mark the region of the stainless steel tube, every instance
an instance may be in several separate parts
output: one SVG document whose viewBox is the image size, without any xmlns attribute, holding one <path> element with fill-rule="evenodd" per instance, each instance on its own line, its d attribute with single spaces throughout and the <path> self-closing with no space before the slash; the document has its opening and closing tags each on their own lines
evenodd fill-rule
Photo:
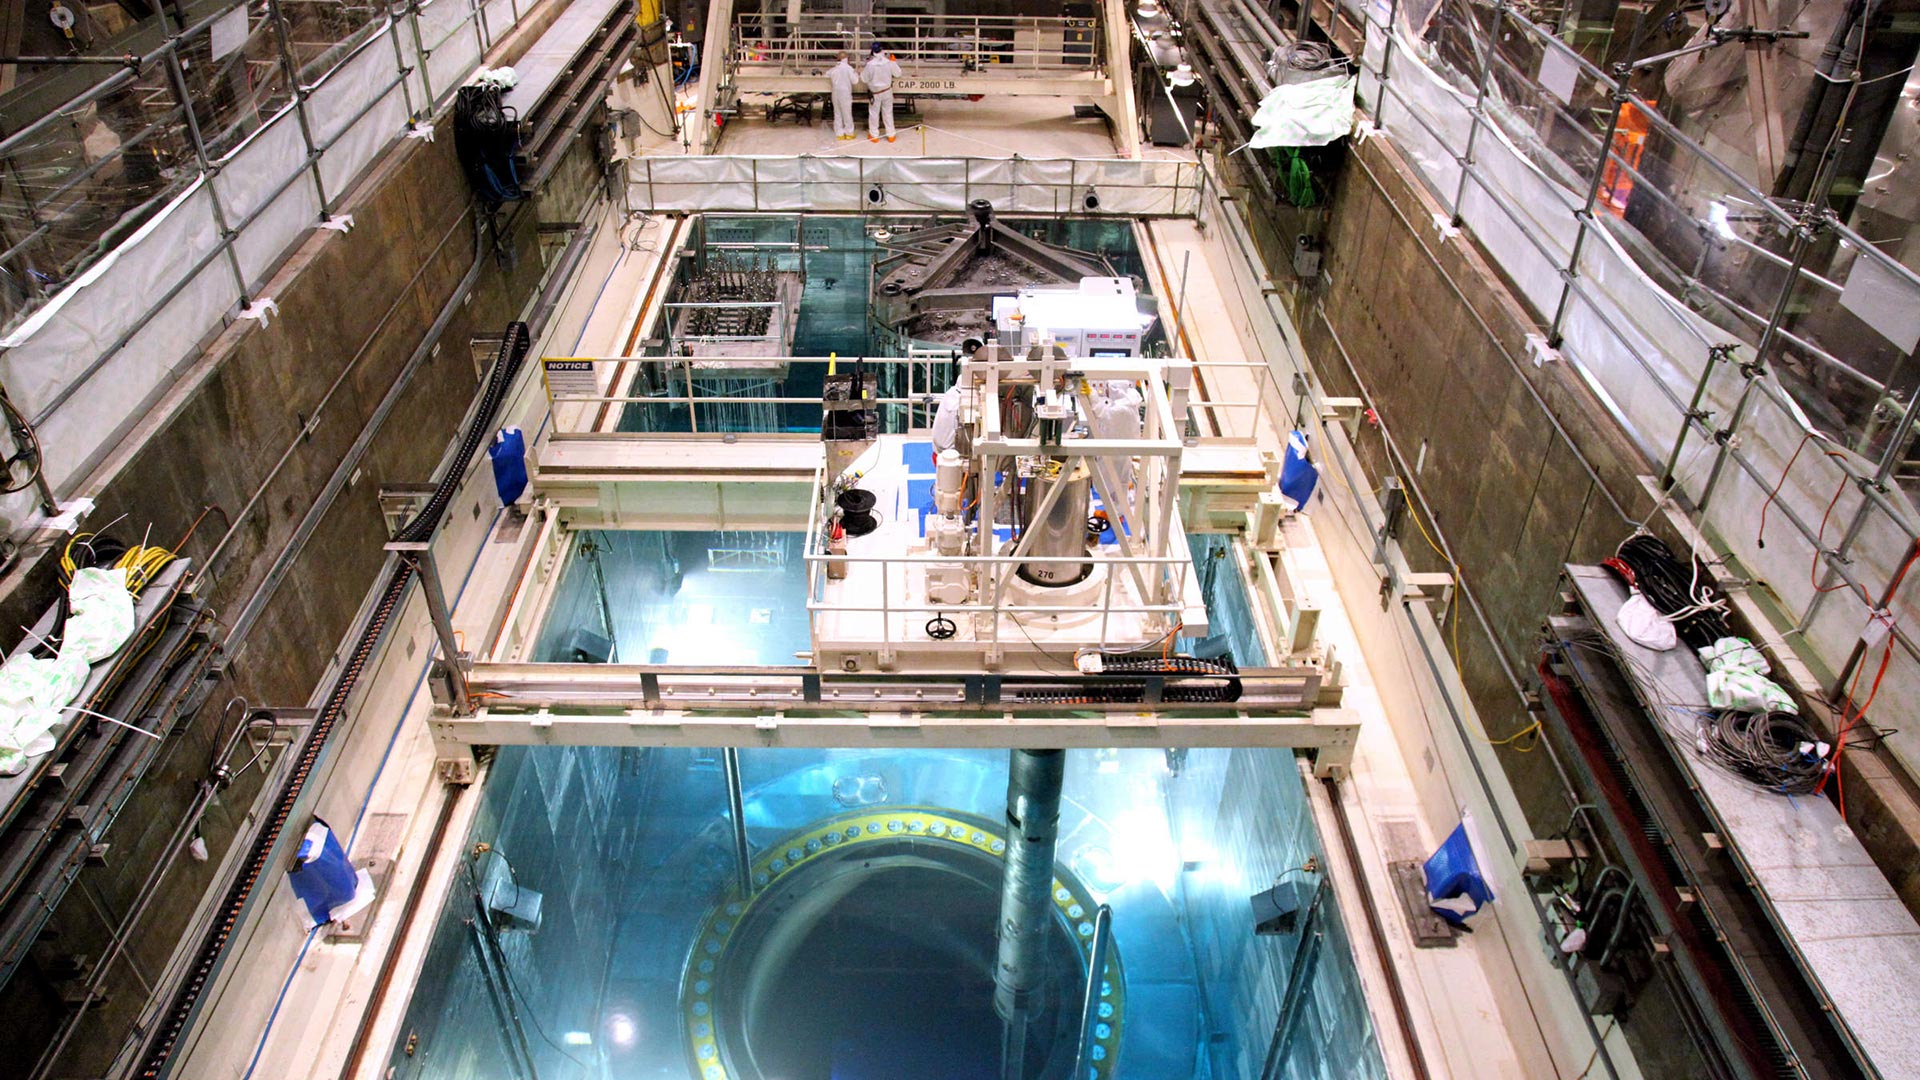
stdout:
<svg viewBox="0 0 1920 1080">
<path fill-rule="evenodd" d="M 1007 1026 L 1002 1077 L 1018 1080 L 1024 1072 L 1027 1022 L 1047 978 L 1045 947 L 1052 917 L 1051 896 L 1065 761 L 1065 750 L 1011 750 L 1007 802 L 1007 838 L 996 956 L 994 1006 Z"/>
<path fill-rule="evenodd" d="M 744 900 L 754 893 L 751 866 L 751 857 L 744 817 L 744 794 L 737 748 L 723 748 L 723 760 L 726 779 L 739 893 Z"/>
<path fill-rule="evenodd" d="M 1095 1036 L 1111 938 L 1111 907 L 1103 903 L 1097 910 L 1084 992 L 1075 1071 L 1072 1075 L 1076 1078 L 1086 1076 L 1092 1064 L 1090 1056 L 1096 1040 Z"/>
</svg>

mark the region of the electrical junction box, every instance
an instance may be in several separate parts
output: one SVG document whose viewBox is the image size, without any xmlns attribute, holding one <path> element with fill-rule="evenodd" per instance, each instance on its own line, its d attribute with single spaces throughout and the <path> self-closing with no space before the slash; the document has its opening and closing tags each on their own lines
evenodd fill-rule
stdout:
<svg viewBox="0 0 1920 1080">
<path fill-rule="evenodd" d="M 1273 887 L 1250 898 L 1256 934 L 1261 936 L 1288 935 L 1297 932 L 1301 911 L 1311 899 L 1310 889 L 1316 885 L 1312 878 L 1290 875 L 1289 880 L 1284 880 Z"/>
</svg>

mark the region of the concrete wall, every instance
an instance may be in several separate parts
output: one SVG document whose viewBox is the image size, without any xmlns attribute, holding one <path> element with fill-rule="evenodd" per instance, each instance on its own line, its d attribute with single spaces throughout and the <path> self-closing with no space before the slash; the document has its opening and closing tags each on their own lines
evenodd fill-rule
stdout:
<svg viewBox="0 0 1920 1080">
<path fill-rule="evenodd" d="M 113 532 L 137 541 L 151 523 L 154 542 L 175 543 L 204 509 L 210 511 L 181 551 L 202 563 L 219 548 L 213 578 L 201 587 L 221 617 L 230 619 L 255 591 L 476 257 L 471 207 L 445 121 L 433 141 L 406 140 L 373 170 L 344 209 L 357 220 L 352 233 L 320 232 L 295 252 L 265 291 L 281 308 L 269 325 L 240 321 L 213 342 L 198 369 L 176 392 L 181 403 L 99 481 L 94 523 L 126 516 Z M 383 561 L 386 531 L 376 496 L 381 486 L 427 482 L 480 383 L 468 340 L 497 332 L 523 309 L 542 277 L 535 212 L 500 215 L 505 265 L 488 251 L 472 294 L 452 315 L 436 352 L 421 365 L 374 438 L 355 478 L 329 509 L 245 640 L 230 643 L 230 677 L 204 712 L 182 726 L 111 832 L 108 865 L 86 869 L 58 912 L 34 959 L 0 994 L 0 1017 L 16 1046 L 37 1048 L 48 1042 L 69 1005 L 62 1000 L 101 954 L 210 765 L 225 702 L 235 694 L 254 704 L 297 705 L 306 701 Z M 53 1075 L 97 1075 L 121 1044 L 253 800 L 261 770 L 254 769 L 212 808 L 201 829 L 213 856 L 204 864 L 185 860 L 165 878 L 133 941 Z M 0 599 L 0 618 L 23 624 L 50 599 L 55 583 L 48 558 L 10 575 Z"/>
<path fill-rule="evenodd" d="M 1494 740 L 1533 723 L 1500 658 L 1525 680 L 1535 660 L 1541 624 L 1556 605 L 1561 564 L 1604 558 L 1653 507 L 1636 477 L 1653 470 L 1567 365 L 1534 366 L 1526 342 L 1537 331 L 1536 318 L 1506 288 L 1465 237 L 1443 238 L 1433 223 L 1438 210 L 1386 140 L 1370 140 L 1353 149 L 1330 209 L 1321 278 L 1311 293 L 1295 297 L 1296 324 L 1330 394 L 1364 396 L 1380 421 L 1364 425 L 1356 442 L 1374 482 L 1395 474 L 1417 494 L 1415 505 L 1445 539 L 1494 633 L 1489 637 L 1468 609 L 1453 626 L 1463 678 Z M 1566 805 L 1545 754 L 1505 747 L 1501 756 L 1536 829 L 1554 833 L 1565 827 Z M 1445 571 L 1446 564 L 1409 524 L 1401 543 L 1416 569 Z"/>
<path fill-rule="evenodd" d="M 1413 507 L 1454 557 L 1460 578 L 1484 612 L 1484 625 L 1470 608 L 1451 613 L 1446 626 L 1465 685 L 1534 830 L 1548 836 L 1567 829 L 1570 803 L 1547 751 L 1531 736 L 1512 739 L 1535 721 L 1527 701 L 1546 615 L 1560 608 L 1558 571 L 1564 562 L 1597 562 L 1645 520 L 1656 532 L 1669 533 L 1641 479 L 1661 469 L 1637 450 L 1573 369 L 1563 363 L 1534 364 L 1528 345 L 1551 314 L 1529 310 L 1475 249 L 1471 235 L 1447 235 L 1445 215 L 1386 138 L 1353 146 L 1328 214 L 1322 276 L 1290 297 L 1296 322 L 1313 364 L 1330 394 L 1362 397 L 1372 412 L 1354 440 L 1372 484 L 1396 475 L 1408 487 Z M 1911 793 L 1871 754 L 1849 765 L 1850 823 L 1909 904 L 1920 902 L 1920 865 L 1914 858 L 1920 822 Z M 1693 1075 L 1700 1065 L 1656 982 L 1622 1024 L 1643 1072 L 1647 1076 Z M 1448 563 L 1410 522 L 1400 543 L 1416 570 L 1445 571 Z"/>
</svg>

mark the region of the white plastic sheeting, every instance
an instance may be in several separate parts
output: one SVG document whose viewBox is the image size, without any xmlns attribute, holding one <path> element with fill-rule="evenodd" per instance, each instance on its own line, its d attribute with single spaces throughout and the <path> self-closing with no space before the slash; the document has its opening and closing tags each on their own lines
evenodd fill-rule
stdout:
<svg viewBox="0 0 1920 1080">
<path fill-rule="evenodd" d="M 300 176 L 307 152 L 295 109 L 290 107 L 233 153 L 211 182 L 230 225 L 246 224 L 235 240 L 234 248 L 250 295 L 263 284 L 280 257 L 321 215 L 320 193 L 311 175 Z"/>
<path fill-rule="evenodd" d="M 1193 163 L 1164 161 L 997 158 L 881 158 L 803 157 L 665 157 L 632 159 L 628 166 L 628 198 L 631 209 L 652 212 L 754 212 L 787 211 L 909 213 L 924 211 L 963 212 L 972 200 L 985 199 L 1003 213 L 1056 214 L 1085 212 L 1089 195 L 1094 196 L 1099 212 L 1132 216 L 1184 216 L 1194 213 L 1202 174 Z"/>
<path fill-rule="evenodd" d="M 1276 85 L 1261 102 L 1252 120 L 1257 130 L 1249 145 L 1255 148 L 1321 146 L 1343 138 L 1351 132 L 1355 120 L 1354 93 L 1355 79 L 1349 75 Z"/>
<path fill-rule="evenodd" d="M 0 667 L 0 776 L 22 772 L 28 758 L 50 752 L 55 746 L 54 734 L 71 719 L 67 706 L 78 697 L 90 674 L 90 665 L 116 653 L 132 634 L 135 616 L 135 602 L 127 588 L 125 570 L 90 567 L 76 570 L 69 588 L 71 610 L 57 656 L 41 660 L 22 647 Z"/>
<path fill-rule="evenodd" d="M 16 401 L 29 416 L 42 417 L 69 387 L 78 387 L 39 428 L 49 482 L 57 486 L 70 477 L 91 450 L 87 431 L 105 434 L 140 402 L 171 366 L 237 297 L 237 284 L 217 252 L 219 236 L 205 179 L 190 186 L 162 213 L 33 316 L 9 341 L 3 376 Z M 193 332 L 178 343 L 155 341 L 151 331 L 171 318 L 153 318 L 122 348 L 108 355 L 110 347 L 141 323 L 146 309 L 127 300 L 146 296 L 158 300 L 189 279 L 192 283 L 167 306 L 189 308 L 194 313 Z M 195 271 L 204 261 L 205 269 L 225 273 L 224 287 L 211 294 L 205 287 L 209 276 Z M 90 376 L 86 374 L 104 356 L 107 361 Z"/>
<path fill-rule="evenodd" d="M 1492 106 L 1471 145 L 1472 171 L 1462 185 L 1475 95 L 1433 69 L 1404 35 L 1394 38 L 1389 59 L 1384 4 L 1374 4 L 1370 13 L 1360 88 L 1384 131 L 1546 323 L 1564 301 L 1561 350 L 1653 461 L 1664 463 L 1683 434 L 1683 419 L 1715 344 L 1742 344 L 1741 357 L 1751 357 L 1754 333 L 1743 340 L 1690 308 L 1658 283 L 1629 256 L 1620 236 L 1633 226 L 1610 215 L 1597 215 L 1569 278 L 1585 187 L 1550 175 L 1508 138 Z M 1804 641 L 1835 671 L 1867 640 L 1859 697 L 1865 698 L 1886 647 L 1869 626 L 1873 611 L 1857 590 L 1842 584 L 1789 517 L 1796 517 L 1829 552 L 1839 546 L 1857 519 L 1862 523 L 1849 554 L 1849 569 L 1875 600 L 1907 555 L 1920 516 L 1893 490 L 1896 518 L 1877 505 L 1861 510 L 1866 497 L 1816 442 L 1787 467 L 1807 431 L 1807 419 L 1768 373 L 1772 396 L 1757 387 L 1749 394 L 1736 443 L 1752 470 L 1728 457 L 1708 501 L 1705 526 L 1788 611 L 1802 617 Z M 1674 465 L 1681 489 L 1696 501 L 1704 496 L 1722 447 L 1693 430 Z M 1892 727 L 1888 703 L 1920 701 L 1920 665 L 1896 643 L 1873 714 Z M 1729 423 L 1748 383 L 1735 363 L 1722 363 L 1709 376 L 1700 405 L 1718 426 Z M 1920 310 L 1920 285 L 1873 255 L 1876 260 L 1875 303 L 1881 311 Z M 1889 735 L 1888 746 L 1920 774 L 1920 730 Z M 1909 634 L 1920 630 L 1920 601 L 1895 599 L 1892 614 Z M 1576 177 L 1593 166 L 1561 162 L 1563 176 Z M 1871 474 L 1878 463 L 1854 457 L 1853 472 Z M 1769 512 L 1764 546 L 1759 540 L 1761 510 Z"/>
<path fill-rule="evenodd" d="M 48 482 L 62 494 L 164 396 L 210 334 L 262 286 L 277 264 L 324 216 L 322 195 L 336 203 L 380 153 L 407 129 L 409 109 L 425 106 L 417 72 L 432 68 L 435 94 L 444 102 L 479 63 L 481 49 L 476 10 L 464 0 L 433 0 L 419 9 L 419 38 L 409 18 L 386 23 L 308 89 L 304 105 L 318 161 L 312 171 L 296 105 L 289 105 L 220 161 L 218 171 L 185 188 L 168 206 L 0 342 L 0 375 L 17 405 L 36 422 Z M 35 496 L 29 491 L 0 498 L 0 517 L 9 528 L 21 525 L 35 514 Z M 487 30 L 493 40 L 509 32 L 518 15 L 514 0 L 496 0 L 487 9 Z M 231 254 L 221 250 L 221 220 L 235 232 Z M 412 99 L 402 81 L 402 66 L 416 70 Z M 433 53 L 422 58 L 416 40 Z"/>
</svg>

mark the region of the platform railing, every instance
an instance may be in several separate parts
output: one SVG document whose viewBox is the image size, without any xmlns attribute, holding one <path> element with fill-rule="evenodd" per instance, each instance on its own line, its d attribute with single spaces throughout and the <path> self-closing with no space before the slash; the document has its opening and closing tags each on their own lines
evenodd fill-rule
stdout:
<svg viewBox="0 0 1920 1080">
<path fill-rule="evenodd" d="M 1019 570 L 1026 565 L 1081 566 L 1107 570 L 1101 584 L 1099 640 L 1102 649 L 1142 644 L 1135 635 L 1120 643 L 1110 640 L 1114 615 L 1138 616 L 1153 629 L 1148 639 L 1176 633 L 1185 611 L 1192 556 L 1183 533 L 1176 524 L 1158 548 L 1166 554 L 1091 553 L 1084 557 L 1054 557 L 1027 555 L 944 555 L 933 551 L 881 556 L 838 554 L 828 551 L 826 505 L 817 498 L 809 509 L 804 553 L 809 617 L 816 649 L 821 645 L 824 620 L 878 615 L 880 640 L 857 639 L 830 630 L 837 648 L 876 649 L 883 663 L 890 662 L 898 647 L 911 641 L 919 650 L 978 653 L 983 642 L 996 662 L 1006 643 L 1023 641 L 1043 652 L 1020 616 L 1057 616 L 1066 611 L 1086 611 L 1087 607 L 1064 608 L 1059 604 L 1026 604 L 1010 601 L 1005 592 Z M 953 605 L 895 595 L 894 567 L 964 567 L 975 575 L 970 600 Z M 879 594 L 865 599 L 827 599 L 828 580 L 849 578 L 860 566 L 878 566 Z M 956 634 L 946 639 L 914 638 L 894 634 L 895 616 L 925 616 L 929 624 L 941 617 L 954 621 Z M 958 636 L 958 622 L 985 616 L 989 626 L 984 639 L 974 633 Z M 1135 595 L 1116 597 L 1116 585 L 1132 584 Z M 816 474 L 816 490 L 825 490 L 825 469 Z"/>
<path fill-rule="evenodd" d="M 1196 162 L 1113 158 L 778 156 L 647 156 L 627 160 L 627 208 L 635 212 L 808 213 L 920 214 L 927 212 L 968 213 L 974 200 L 986 200 L 998 213 L 1026 217 L 1085 216 L 1090 193 L 1099 215 L 1136 217 L 1185 217 L 1193 214 L 1207 178 Z"/>
<path fill-rule="evenodd" d="M 630 357 L 552 357 L 547 360 L 563 364 L 590 363 L 595 386 L 617 388 L 619 392 L 587 393 L 572 391 L 548 378 L 556 436 L 645 436 L 651 431 L 619 431 L 619 416 L 626 408 L 667 406 L 687 410 L 691 433 L 727 437 L 751 433 L 720 421 L 720 411 L 761 406 L 799 406 L 817 432 L 821 379 L 831 369 L 849 375 L 860 358 L 805 356 L 694 357 L 688 356 L 638 356 Z M 931 425 L 936 396 L 948 387 L 948 360 L 924 357 L 865 357 L 865 370 L 879 382 L 880 394 L 871 401 L 882 410 L 883 429 L 897 434 L 924 431 Z M 811 391 L 803 395 L 784 391 L 788 385 L 805 386 Z M 745 392 L 745 382 L 757 382 L 756 392 Z M 642 387 L 658 387 L 659 393 L 639 392 Z"/>
<path fill-rule="evenodd" d="M 1920 453 L 1916 449 L 1920 276 L 1881 251 L 1828 210 L 1823 186 L 1802 203 L 1774 199 L 1713 155 L 1651 104 L 1513 8 L 1443 0 L 1418 29 L 1408 22 L 1409 2 L 1367 8 L 1367 48 L 1361 60 L 1361 92 L 1372 126 L 1386 133 L 1449 215 L 1500 267 L 1544 327 L 1534 347 L 1542 361 L 1568 360 L 1655 463 L 1660 487 L 1689 510 L 1740 575 L 1764 583 L 1837 702 L 1871 692 L 1855 674 L 1887 662 L 1880 703 L 1920 697 L 1920 647 L 1911 628 L 1920 604 L 1900 590 L 1904 567 L 1920 552 L 1920 519 L 1910 499 L 1920 491 Z M 1886 742 L 1911 772 L 1920 773 L 1920 737 L 1898 732 Z M 1361 159 L 1346 182 L 1375 182 Z"/>
<path fill-rule="evenodd" d="M 875 649 L 885 658 L 909 642 L 921 648 L 943 647 L 960 654 L 978 655 L 983 644 L 997 658 L 1008 644 L 1024 643 L 1044 653 L 1048 648 L 1033 637 L 1037 624 L 1022 623 L 1022 617 L 1044 618 L 1092 609 L 1099 611 L 1099 648 L 1127 648 L 1176 632 L 1187 605 L 1182 602 L 1192 559 L 1183 553 L 1165 556 L 1093 554 L 1085 557 L 1003 556 L 946 556 L 931 551 L 900 556 L 836 555 L 810 547 L 807 553 L 808 609 L 818 645 L 823 619 L 875 615 L 881 635 L 878 640 L 835 637 L 835 647 L 845 650 Z M 990 599 L 1004 591 L 1024 565 L 1079 566 L 1105 569 L 1097 605 L 1078 607 Z M 979 574 L 973 593 L 984 598 L 950 605 L 894 595 L 905 586 L 893 580 L 893 567 L 965 567 Z M 880 566 L 878 595 L 871 602 L 828 600 L 823 596 L 830 566 L 845 567 L 850 576 L 858 566 Z M 929 623 L 943 617 L 957 623 L 984 616 L 989 628 L 984 638 L 974 634 L 942 640 L 895 632 L 895 616 L 925 616 Z M 1115 617 L 1141 616 L 1157 630 L 1116 640 L 1112 635 Z M 1136 573 L 1145 578 L 1149 588 L 1171 598 L 1163 601 L 1140 601 L 1115 591 L 1133 580 Z"/>
<path fill-rule="evenodd" d="M 642 436 L 658 432 L 619 431 L 618 414 L 631 406 L 687 409 L 691 433 L 727 437 L 750 433 L 716 420 L 716 413 L 726 408 L 764 405 L 819 406 L 819 393 L 801 396 L 782 392 L 781 387 L 796 379 L 811 387 L 813 380 L 803 369 L 849 371 L 856 358 L 804 356 L 726 357 L 638 356 L 630 357 L 553 357 L 549 360 L 592 363 L 597 386 L 619 386 L 620 393 L 578 393 L 549 387 L 556 436 Z M 1204 383 L 1211 389 L 1225 376 L 1244 375 L 1249 384 L 1227 400 L 1192 398 L 1186 415 L 1188 442 L 1195 445 L 1257 445 L 1257 419 L 1272 404 L 1271 371 L 1262 361 L 1195 363 Z M 868 371 L 881 377 L 882 393 L 872 401 L 883 409 L 883 420 L 898 415 L 895 434 L 929 431 L 940 394 L 947 388 L 955 355 L 919 353 L 909 357 L 865 357 Z M 741 382 L 763 380 L 765 392 L 744 393 Z M 659 393 L 638 393 L 634 388 L 647 385 L 662 387 Z M 813 431 L 819 420 L 809 410 Z"/>
<path fill-rule="evenodd" d="M 48 512 L 140 421 L 209 333 L 242 317 L 272 318 L 266 284 L 285 253 L 318 227 L 345 229 L 351 222 L 336 216 L 343 197 L 378 155 L 407 132 L 412 122 L 444 106 L 486 53 L 536 6 L 536 0 L 430 0 L 358 5 L 291 0 L 230 1 L 195 7 L 166 6 L 91 49 L 94 61 L 69 56 L 19 80 L 0 104 L 0 349 L 6 354 L 6 396 L 37 436 L 42 463 L 39 488 L 0 499 L 0 516 L 18 526 Z"/>
<path fill-rule="evenodd" d="M 943 73 L 976 72 L 989 74 L 1058 73 L 1096 69 L 1102 64 L 1104 49 L 1098 19 L 1015 15 L 802 14 L 791 20 L 785 12 L 736 15 L 734 43 L 740 74 L 770 71 L 785 74 L 816 73 L 833 64 L 840 53 L 848 53 L 856 68 L 865 62 L 872 44 L 878 42 L 915 74 L 935 68 Z"/>
</svg>

